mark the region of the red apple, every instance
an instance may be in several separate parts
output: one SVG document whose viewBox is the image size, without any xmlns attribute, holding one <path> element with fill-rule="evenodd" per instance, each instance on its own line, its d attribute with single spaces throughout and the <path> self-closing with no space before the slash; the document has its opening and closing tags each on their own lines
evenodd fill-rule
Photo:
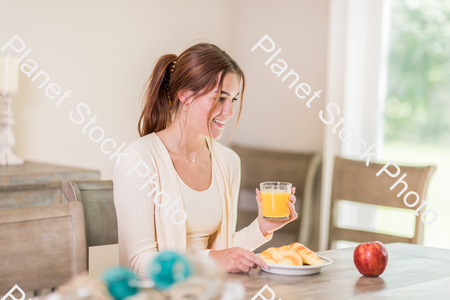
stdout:
<svg viewBox="0 0 450 300">
<path fill-rule="evenodd" d="M 383 243 L 377 241 L 373 242 L 370 242 L 359 245 L 355 248 L 353 257 L 355 266 L 362 275 L 367 276 L 375 277 L 381 275 L 384 271 L 387 265 L 388 261 L 388 253 L 386 248 Z"/>
</svg>

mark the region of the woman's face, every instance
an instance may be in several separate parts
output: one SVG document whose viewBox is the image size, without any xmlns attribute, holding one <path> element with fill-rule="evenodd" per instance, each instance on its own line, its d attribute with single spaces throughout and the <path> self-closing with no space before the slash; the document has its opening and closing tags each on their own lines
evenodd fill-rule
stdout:
<svg viewBox="0 0 450 300">
<path fill-rule="evenodd" d="M 207 123 L 210 129 L 211 138 L 216 139 L 220 139 L 222 136 L 223 130 L 229 118 L 233 117 L 235 102 L 238 96 L 240 83 L 236 73 L 227 73 L 225 76 L 223 81 L 221 95 L 215 107 L 214 106 L 210 119 L 208 116 L 217 95 L 219 84 L 209 93 L 198 98 L 189 105 L 186 126 L 192 127 L 190 129 L 209 137 Z M 219 74 L 219 80 L 221 74 Z"/>
</svg>

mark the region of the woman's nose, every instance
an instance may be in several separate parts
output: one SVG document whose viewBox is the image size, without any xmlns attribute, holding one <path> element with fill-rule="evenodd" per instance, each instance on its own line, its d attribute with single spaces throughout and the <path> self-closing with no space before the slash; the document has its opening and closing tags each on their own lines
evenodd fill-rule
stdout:
<svg viewBox="0 0 450 300">
<path fill-rule="evenodd" d="M 223 114 L 229 118 L 231 118 L 234 114 L 234 105 L 230 100 L 225 102 L 222 110 Z"/>
</svg>

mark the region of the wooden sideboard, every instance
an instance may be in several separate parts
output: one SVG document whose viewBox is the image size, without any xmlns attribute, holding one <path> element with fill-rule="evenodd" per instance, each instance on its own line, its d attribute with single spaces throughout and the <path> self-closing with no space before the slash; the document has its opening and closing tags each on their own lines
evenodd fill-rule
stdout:
<svg viewBox="0 0 450 300">
<path fill-rule="evenodd" d="M 27 161 L 22 165 L 18 166 L 0 166 L 0 209 L 5 209 L 29 207 L 50 205 L 60 203 L 66 203 L 67 201 L 61 190 L 61 185 L 62 181 L 71 179 L 80 180 L 100 180 L 100 171 L 96 170 L 84 169 Z"/>
</svg>

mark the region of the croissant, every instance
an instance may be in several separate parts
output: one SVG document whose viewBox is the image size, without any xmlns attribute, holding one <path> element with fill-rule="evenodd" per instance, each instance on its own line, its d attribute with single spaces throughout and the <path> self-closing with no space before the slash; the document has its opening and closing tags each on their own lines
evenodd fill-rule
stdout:
<svg viewBox="0 0 450 300">
<path fill-rule="evenodd" d="M 300 243 L 296 242 L 293 243 L 289 245 L 292 248 L 301 256 L 303 263 L 310 265 L 320 265 L 325 263 L 320 259 L 318 255 L 311 250 Z"/>
<path fill-rule="evenodd" d="M 286 265 L 303 265 L 302 258 L 295 250 L 288 246 L 282 246 L 278 248 L 276 247 L 271 247 L 265 250 L 258 256 L 262 259 L 267 263 L 279 264 Z"/>
</svg>

